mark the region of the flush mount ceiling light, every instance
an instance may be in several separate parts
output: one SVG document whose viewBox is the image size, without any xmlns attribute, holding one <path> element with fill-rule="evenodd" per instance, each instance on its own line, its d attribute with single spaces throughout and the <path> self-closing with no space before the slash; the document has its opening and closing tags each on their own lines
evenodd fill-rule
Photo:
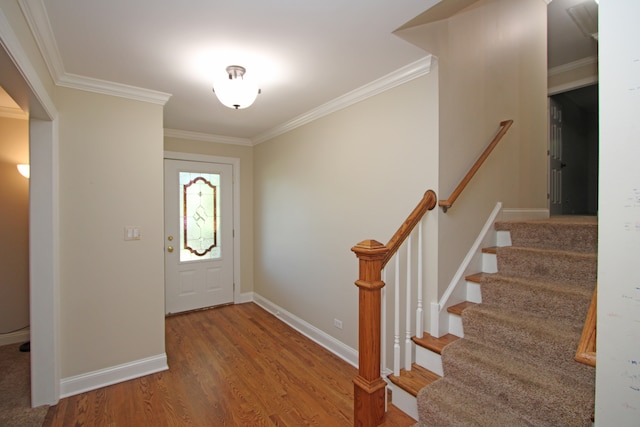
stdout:
<svg viewBox="0 0 640 427">
<path fill-rule="evenodd" d="M 17 168 L 20 174 L 26 178 L 30 178 L 30 165 L 28 164 L 19 164 L 18 163 Z"/>
<path fill-rule="evenodd" d="M 243 109 L 252 105 L 258 94 L 262 92 L 251 79 L 247 79 L 245 75 L 246 71 L 244 67 L 236 65 L 230 65 L 226 69 L 228 77 L 214 82 L 213 90 L 220 102 L 227 107 L 235 109 Z"/>
</svg>

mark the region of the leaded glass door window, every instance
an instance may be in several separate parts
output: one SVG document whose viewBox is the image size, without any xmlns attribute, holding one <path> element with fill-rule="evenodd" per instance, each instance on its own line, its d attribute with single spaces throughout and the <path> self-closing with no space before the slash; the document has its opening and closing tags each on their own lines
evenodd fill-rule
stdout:
<svg viewBox="0 0 640 427">
<path fill-rule="evenodd" d="M 180 261 L 183 262 L 199 260 L 220 258 L 221 251 L 219 235 L 220 217 L 219 210 L 220 198 L 220 174 L 185 172 L 179 172 L 179 184 L 181 192 L 180 203 L 181 220 L 182 224 L 180 228 Z"/>
</svg>

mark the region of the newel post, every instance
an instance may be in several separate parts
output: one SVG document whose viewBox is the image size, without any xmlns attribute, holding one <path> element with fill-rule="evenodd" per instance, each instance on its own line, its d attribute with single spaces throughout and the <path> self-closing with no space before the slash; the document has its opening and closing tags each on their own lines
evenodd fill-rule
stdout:
<svg viewBox="0 0 640 427">
<path fill-rule="evenodd" d="M 380 377 L 381 349 L 381 289 L 386 285 L 381 279 L 381 272 L 384 260 L 388 252 L 388 247 L 374 240 L 365 240 L 352 248 L 359 260 L 359 278 L 355 283 L 359 290 L 359 362 L 358 375 L 354 380 L 354 426 L 372 427 L 381 424 L 385 413 L 385 402 L 386 382 Z"/>
</svg>

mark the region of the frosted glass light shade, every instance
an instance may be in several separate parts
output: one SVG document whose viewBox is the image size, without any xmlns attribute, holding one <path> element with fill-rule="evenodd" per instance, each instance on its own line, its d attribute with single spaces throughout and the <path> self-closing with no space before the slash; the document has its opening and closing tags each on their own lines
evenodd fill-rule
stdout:
<svg viewBox="0 0 640 427">
<path fill-rule="evenodd" d="M 231 66 L 227 68 L 228 78 L 224 78 L 214 82 L 213 91 L 222 104 L 230 108 L 237 109 L 243 109 L 252 105 L 256 98 L 259 92 L 257 85 L 250 79 L 246 77 L 244 68 L 237 66 Z"/>
<path fill-rule="evenodd" d="M 30 165 L 28 164 L 19 164 L 18 163 L 17 168 L 20 174 L 26 178 L 30 178 Z"/>
</svg>

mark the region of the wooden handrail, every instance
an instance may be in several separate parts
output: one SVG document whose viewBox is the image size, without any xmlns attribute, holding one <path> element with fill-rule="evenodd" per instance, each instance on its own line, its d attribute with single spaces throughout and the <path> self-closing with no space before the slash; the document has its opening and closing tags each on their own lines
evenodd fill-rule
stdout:
<svg viewBox="0 0 640 427">
<path fill-rule="evenodd" d="M 595 367 L 596 365 L 596 326 L 597 304 L 597 286 L 594 290 L 591 302 L 575 357 L 575 361 Z"/>
<path fill-rule="evenodd" d="M 382 267 L 384 267 L 397 251 L 407 237 L 408 237 L 427 211 L 432 210 L 435 206 L 437 201 L 437 197 L 434 191 L 428 189 L 416 207 L 407 218 L 388 242 L 385 246 L 389 249 L 386 257 L 383 261 Z"/>
<path fill-rule="evenodd" d="M 435 207 L 437 200 L 436 195 L 432 190 L 428 190 L 413 211 L 386 245 L 374 240 L 366 240 L 359 243 L 351 249 L 359 259 L 359 278 L 355 283 L 359 290 L 359 331 L 358 374 L 354 379 L 354 426 L 374 427 L 380 425 L 383 419 L 385 410 L 385 394 L 386 382 L 380 377 L 381 347 L 381 291 L 385 284 L 382 280 L 382 269 L 426 213 Z"/>
<path fill-rule="evenodd" d="M 495 147 L 506 133 L 513 123 L 513 120 L 507 120 L 500 123 L 501 128 L 497 134 L 488 146 L 474 164 L 469 171 L 458 185 L 449 198 L 445 200 L 440 200 L 438 204 L 442 208 L 445 213 L 453 204 L 460 194 L 464 189 Z"/>
</svg>

